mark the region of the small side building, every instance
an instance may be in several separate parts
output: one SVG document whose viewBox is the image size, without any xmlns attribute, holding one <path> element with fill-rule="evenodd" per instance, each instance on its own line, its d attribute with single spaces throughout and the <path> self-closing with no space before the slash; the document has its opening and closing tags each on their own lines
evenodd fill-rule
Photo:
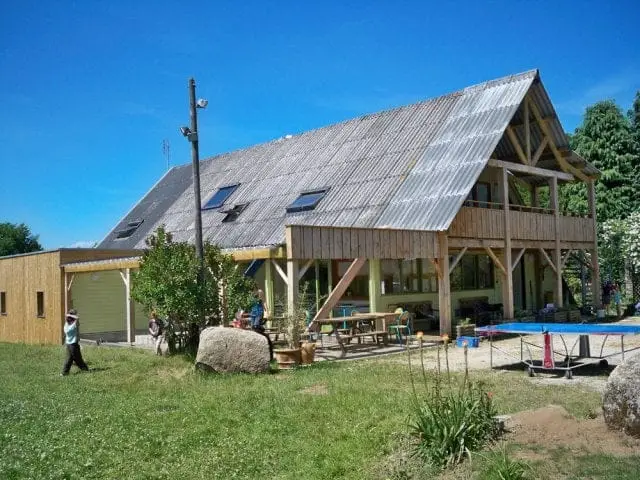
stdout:
<svg viewBox="0 0 640 480">
<path fill-rule="evenodd" d="M 58 249 L 4 257 L 0 257 L 0 342 L 40 344 L 61 344 L 63 336 L 64 313 L 68 308 L 77 307 L 71 295 L 71 274 L 65 274 L 62 266 L 74 262 L 101 261 L 115 261 L 140 255 L 140 250 L 86 249 Z M 81 310 L 81 330 L 91 330 L 91 324 Z M 125 294 L 123 286 L 123 299 Z"/>
</svg>

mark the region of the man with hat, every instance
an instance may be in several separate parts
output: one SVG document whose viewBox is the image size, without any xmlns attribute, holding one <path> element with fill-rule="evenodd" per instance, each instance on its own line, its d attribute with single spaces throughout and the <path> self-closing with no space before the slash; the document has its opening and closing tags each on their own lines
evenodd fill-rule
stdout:
<svg viewBox="0 0 640 480">
<path fill-rule="evenodd" d="M 77 312 L 75 309 L 70 309 L 66 316 L 66 321 L 64 326 L 65 342 L 67 353 L 67 357 L 64 364 L 61 376 L 65 376 L 68 375 L 71 367 L 74 362 L 82 371 L 89 371 L 89 369 L 82 357 L 79 341 L 79 324 Z"/>
</svg>

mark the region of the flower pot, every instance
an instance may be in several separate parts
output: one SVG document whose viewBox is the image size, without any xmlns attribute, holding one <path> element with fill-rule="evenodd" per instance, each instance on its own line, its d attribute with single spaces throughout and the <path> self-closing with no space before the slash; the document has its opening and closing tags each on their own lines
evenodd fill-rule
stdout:
<svg viewBox="0 0 640 480">
<path fill-rule="evenodd" d="M 462 337 L 465 336 L 470 337 L 474 337 L 475 335 L 475 331 L 476 325 L 474 324 L 468 324 L 466 325 L 456 325 L 456 338 Z"/>
<path fill-rule="evenodd" d="M 284 349 L 275 349 L 274 354 L 277 362 L 280 369 L 290 369 L 294 368 L 300 364 L 301 360 L 301 349 L 299 348 L 293 349 L 288 348 Z"/>
<path fill-rule="evenodd" d="M 315 353 L 316 347 L 316 342 L 308 342 L 304 341 L 306 342 L 301 342 L 301 363 L 304 365 L 312 364 L 314 360 Z"/>
</svg>

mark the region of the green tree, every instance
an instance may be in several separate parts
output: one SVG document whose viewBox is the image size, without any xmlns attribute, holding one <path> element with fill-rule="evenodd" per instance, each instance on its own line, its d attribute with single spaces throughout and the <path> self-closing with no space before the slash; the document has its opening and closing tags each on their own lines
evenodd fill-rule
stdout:
<svg viewBox="0 0 640 480">
<path fill-rule="evenodd" d="M 28 226 L 24 224 L 14 224 L 6 222 L 7 223 L 0 223 L 0 256 L 4 256 L 18 254 L 33 252 L 42 250 L 42 247 L 38 241 L 38 236 L 32 234 Z"/>
<path fill-rule="evenodd" d="M 147 248 L 143 254 L 139 271 L 133 276 L 132 297 L 150 311 L 154 311 L 165 321 L 165 331 L 170 353 L 176 353 L 182 351 L 193 354 L 197 351 L 200 330 L 206 326 L 220 323 L 223 307 L 226 303 L 225 313 L 231 316 L 242 302 L 244 309 L 256 284 L 250 279 L 245 279 L 235 266 L 231 257 L 223 254 L 219 248 L 207 242 L 204 246 L 204 254 L 205 265 L 202 282 L 198 281 L 200 269 L 194 246 L 185 242 L 174 242 L 170 233 L 161 227 L 146 239 Z M 228 302 L 221 301 L 220 286 L 225 286 Z"/>
<path fill-rule="evenodd" d="M 583 124 L 577 128 L 571 140 L 571 145 L 574 150 L 596 166 L 603 173 L 596 186 L 598 221 L 624 218 L 629 212 L 637 210 L 640 205 L 640 197 L 635 190 L 636 178 L 636 170 L 639 160 L 629 120 L 624 116 L 620 108 L 612 101 L 603 101 L 587 108 Z M 586 191 L 584 185 L 577 184 L 564 187 L 563 192 L 564 207 L 567 212 L 587 214 Z"/>
</svg>

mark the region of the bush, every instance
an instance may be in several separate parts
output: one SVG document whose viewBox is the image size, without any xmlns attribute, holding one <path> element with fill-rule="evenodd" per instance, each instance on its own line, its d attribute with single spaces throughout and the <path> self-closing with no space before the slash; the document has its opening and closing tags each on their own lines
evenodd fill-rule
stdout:
<svg viewBox="0 0 640 480">
<path fill-rule="evenodd" d="M 432 466 L 442 468 L 452 466 L 460 462 L 473 451 L 480 449 L 489 441 L 495 438 L 500 432 L 495 418 L 496 412 L 490 393 L 486 392 L 482 383 L 469 381 L 467 368 L 465 368 L 465 375 L 462 384 L 456 388 L 451 384 L 451 377 L 447 369 L 447 394 L 442 392 L 443 377 L 440 367 L 439 349 L 435 385 L 431 388 L 427 387 L 421 348 L 420 353 L 427 398 L 419 400 L 414 387 L 414 393 L 416 401 L 415 419 L 411 426 L 412 433 L 418 438 L 414 453 Z M 446 364 L 448 365 L 448 349 L 445 343 Z M 465 361 L 467 365 L 467 347 L 464 346 Z"/>
</svg>

